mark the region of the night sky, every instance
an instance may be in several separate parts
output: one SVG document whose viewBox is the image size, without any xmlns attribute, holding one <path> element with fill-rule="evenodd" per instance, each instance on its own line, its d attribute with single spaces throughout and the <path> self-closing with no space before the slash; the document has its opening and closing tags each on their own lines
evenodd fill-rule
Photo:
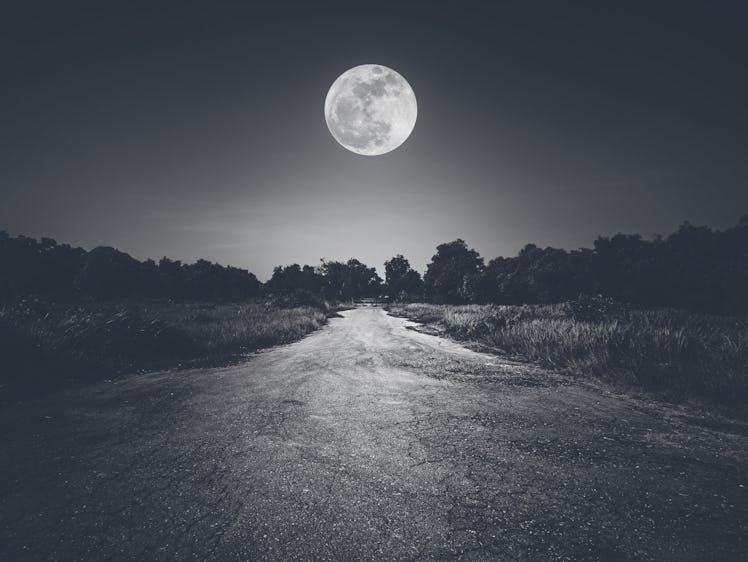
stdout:
<svg viewBox="0 0 748 562">
<path fill-rule="evenodd" d="M 505 7 L 465 3 L 315 3 L 207 3 L 83 5 L 60 2 L 4 10 L 0 18 L 1 77 L 0 88 L 0 230 L 84 246 L 111 245 L 140 258 L 205 259 L 247 268 L 266 280 L 274 265 L 356 257 L 383 272 L 382 261 L 401 252 L 421 271 L 439 244 L 461 237 L 487 258 L 514 254 L 528 242 L 570 249 L 591 245 L 596 236 L 618 233 L 667 234 L 685 220 L 718 228 L 730 227 L 748 211 L 748 40 L 745 14 L 725 4 L 592 3 L 571 8 L 564 2 Z M 383 156 L 358 156 L 337 145 L 327 129 L 322 108 L 329 85 L 346 69 L 364 63 L 382 64 L 401 72 L 416 92 L 419 114 L 413 135 L 398 149 Z"/>
</svg>

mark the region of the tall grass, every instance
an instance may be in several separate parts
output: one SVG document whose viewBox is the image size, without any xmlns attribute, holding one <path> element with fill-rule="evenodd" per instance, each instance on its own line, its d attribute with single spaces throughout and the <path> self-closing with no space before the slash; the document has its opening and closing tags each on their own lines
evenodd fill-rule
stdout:
<svg viewBox="0 0 748 562">
<path fill-rule="evenodd" d="M 222 359 L 240 353 L 295 340 L 325 324 L 327 313 L 322 307 L 310 306 L 281 307 L 263 303 L 219 304 L 130 302 L 113 304 L 91 303 L 58 304 L 31 299 L 0 304 L 0 391 L 39 391 L 58 386 L 67 380 L 85 380 L 105 378 L 122 373 L 175 366 L 187 362 Z"/>
<path fill-rule="evenodd" d="M 574 303 L 551 305 L 500 306 L 486 305 L 452 306 L 446 305 L 411 304 L 391 306 L 391 312 L 422 322 L 438 325 L 448 334 L 458 339 L 475 341 L 501 352 L 576 375 L 591 375 L 630 386 L 679 394 L 699 394 L 725 398 L 748 396 L 748 319 L 703 315 L 672 310 L 611 310 L 598 314 L 589 314 Z"/>
</svg>

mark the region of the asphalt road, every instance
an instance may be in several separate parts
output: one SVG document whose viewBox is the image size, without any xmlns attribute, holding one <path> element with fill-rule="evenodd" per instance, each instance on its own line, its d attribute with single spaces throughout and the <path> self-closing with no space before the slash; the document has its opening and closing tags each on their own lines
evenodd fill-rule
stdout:
<svg viewBox="0 0 748 562">
<path fill-rule="evenodd" d="M 374 307 L 350 310 L 301 342 L 256 354 L 237 367 L 136 376 L 13 405 L 0 412 L 0 560 L 224 560 L 491 559 L 622 559 L 737 560 L 748 552 L 748 431 L 746 423 L 720 421 L 614 393 L 602 387 L 465 349 L 454 343 L 408 329 L 409 323 Z"/>
</svg>

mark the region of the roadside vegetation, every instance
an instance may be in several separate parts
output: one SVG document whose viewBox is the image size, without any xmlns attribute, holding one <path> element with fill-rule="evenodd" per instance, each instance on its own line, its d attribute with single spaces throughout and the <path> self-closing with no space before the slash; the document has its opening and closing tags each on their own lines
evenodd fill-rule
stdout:
<svg viewBox="0 0 748 562">
<path fill-rule="evenodd" d="M 327 303 L 386 297 L 394 312 L 433 324 L 455 338 L 475 341 L 508 354 L 576 374 L 597 376 L 628 386 L 703 396 L 747 396 L 748 360 L 748 215 L 724 232 L 685 223 L 671 235 L 647 240 L 635 234 L 598 237 L 591 247 L 571 251 L 528 244 L 514 257 L 498 257 L 487 261 L 460 239 L 438 245 L 422 276 L 401 253 L 384 263 L 385 280 L 371 267 L 354 258 L 344 261 L 323 260 L 316 266 L 294 264 L 276 267 L 264 284 L 250 271 L 201 260 L 188 264 L 166 258 L 140 261 L 114 248 L 100 247 L 87 251 L 45 238 L 13 237 L 0 230 L 0 384 L 5 388 L 45 389 L 67 380 L 105 379 L 116 374 L 228 357 L 246 351 L 293 340 L 321 326 L 330 310 Z"/>
<path fill-rule="evenodd" d="M 606 380 L 622 388 L 637 388 L 678 397 L 695 396 L 742 404 L 748 396 L 748 320 L 744 318 L 699 314 L 668 309 L 656 310 L 635 310 L 606 299 L 584 297 L 566 303 L 516 306 L 478 305 L 393 304 L 389 308 L 390 312 L 425 324 L 456 339 L 477 343 L 499 353 L 540 364 L 576 376 L 591 376 Z"/>
<path fill-rule="evenodd" d="M 112 247 L 98 247 L 88 251 L 47 238 L 13 237 L 0 230 L 0 399 L 21 394 L 38 394 L 70 383 L 107 379 L 127 373 L 168 368 L 225 363 L 249 351 L 293 341 L 321 327 L 345 303 L 357 298 L 379 296 L 382 282 L 374 269 L 352 258 L 346 262 L 324 261 L 316 268 L 294 265 L 276 268 L 272 279 L 263 285 L 250 271 L 201 260 L 189 264 L 167 258 L 140 261 Z"/>
<path fill-rule="evenodd" d="M 239 303 L 97 302 L 57 303 L 35 298 L 23 298 L 0 304 L 0 355 L 2 362 L 0 373 L 0 396 L 37 393 L 74 382 L 98 380 L 126 373 L 174 367 L 227 362 L 243 353 L 296 340 L 324 325 L 328 315 L 335 313 L 322 303 L 305 304 L 264 301 Z"/>
</svg>

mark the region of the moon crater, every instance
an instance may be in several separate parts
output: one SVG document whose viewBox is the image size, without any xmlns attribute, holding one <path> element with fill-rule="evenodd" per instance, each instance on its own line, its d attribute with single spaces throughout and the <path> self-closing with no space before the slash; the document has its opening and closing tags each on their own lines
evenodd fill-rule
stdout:
<svg viewBox="0 0 748 562">
<path fill-rule="evenodd" d="M 408 137 L 414 128 L 417 116 L 417 105 L 414 93 L 407 81 L 397 72 L 383 65 L 366 64 L 350 69 L 337 78 L 330 88 L 325 101 L 325 116 L 327 125 L 334 138 L 344 147 L 358 154 L 367 155 L 377 155 L 389 152 L 401 145 Z"/>
</svg>

